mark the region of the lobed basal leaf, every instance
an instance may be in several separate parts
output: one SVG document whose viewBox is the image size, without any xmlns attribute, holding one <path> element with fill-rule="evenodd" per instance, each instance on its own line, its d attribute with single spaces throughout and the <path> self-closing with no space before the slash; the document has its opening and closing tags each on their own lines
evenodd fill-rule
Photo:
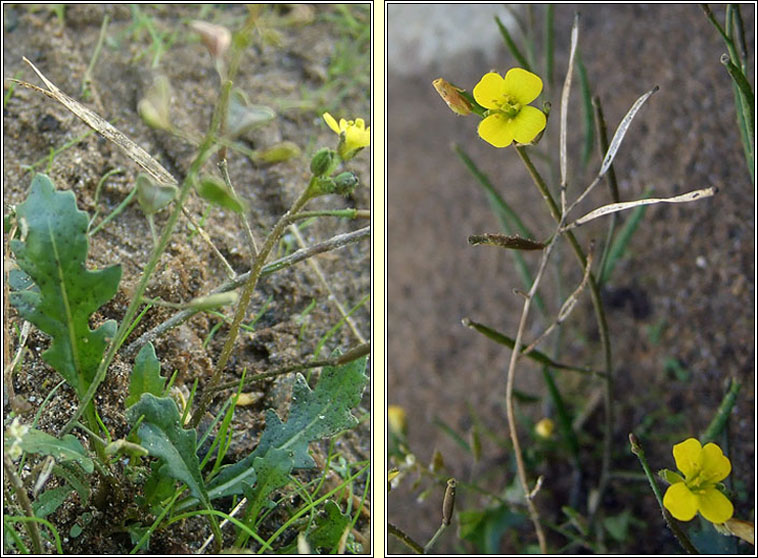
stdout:
<svg viewBox="0 0 758 558">
<path fill-rule="evenodd" d="M 86 213 L 77 209 L 74 195 L 71 191 L 58 192 L 49 178 L 43 174 L 37 174 L 32 181 L 30 193 L 26 200 L 15 209 L 23 238 L 12 240 L 10 245 L 19 266 L 31 279 L 38 288 L 10 292 L 10 299 L 21 315 L 51 337 L 53 342 L 42 355 L 43 359 L 60 373 L 81 398 L 90 386 L 106 347 L 116 330 L 116 321 L 109 320 L 93 331 L 88 326 L 89 316 L 115 295 L 121 276 L 121 267 L 116 265 L 97 271 L 89 271 L 85 265 L 88 249 L 87 227 L 88 217 Z"/>
</svg>

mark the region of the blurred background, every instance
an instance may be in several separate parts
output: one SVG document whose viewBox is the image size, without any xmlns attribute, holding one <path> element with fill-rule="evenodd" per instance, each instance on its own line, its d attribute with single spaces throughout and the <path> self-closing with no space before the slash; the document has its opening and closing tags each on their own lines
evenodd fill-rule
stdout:
<svg viewBox="0 0 758 558">
<path fill-rule="evenodd" d="M 387 495 L 388 520 L 424 544 L 438 528 L 445 479 L 451 476 L 502 495 L 514 481 L 504 408 L 505 378 L 510 352 L 460 323 L 467 317 L 515 337 L 523 300 L 512 289 L 525 289 L 508 251 L 467 244 L 468 234 L 502 231 L 484 192 L 450 147 L 460 144 L 539 239 L 552 234 L 553 222 L 514 148 L 495 149 L 476 136 L 478 118 L 453 115 L 431 84 L 439 76 L 469 91 L 486 71 L 504 72 L 518 64 L 506 48 L 493 17 L 498 15 L 522 48 L 526 41 L 515 21 L 533 25 L 537 70 L 546 86 L 535 106 L 550 100 L 553 108 L 546 134 L 532 156 L 556 193 L 556 180 L 538 153 L 556 156 L 561 89 L 567 66 L 573 14 L 581 12 L 579 48 L 591 91 L 601 99 L 610 135 L 637 98 L 657 84 L 659 88 L 637 115 L 614 162 L 622 201 L 642 198 L 648 188 L 662 198 L 713 185 L 721 191 L 714 197 L 697 203 L 649 206 L 603 293 L 610 328 L 615 378 L 612 470 L 641 472 L 628 447 L 628 432 L 642 434 L 653 469 L 674 468 L 671 445 L 705 430 L 733 377 L 743 383 L 722 447 L 733 462 L 736 516 L 751 520 L 754 490 L 754 267 L 755 193 L 739 138 L 731 81 L 719 58 L 727 49 L 698 5 L 556 5 L 554 15 L 555 72 L 552 84 L 543 71 L 545 5 L 388 5 L 387 175 L 388 247 L 388 404 L 402 406 L 407 414 L 407 450 L 426 468 L 437 450 L 445 462 L 437 477 L 409 475 Z M 551 412 L 540 370 L 522 359 L 515 388 L 537 400 L 518 404 L 522 444 L 536 453 L 542 468 L 528 472 L 532 480 L 543 473 L 546 480 L 537 502 L 546 520 L 558 522 L 572 487 L 560 475 L 568 470 L 560 439 L 546 445 L 535 439 L 531 425 Z M 658 552 L 678 549 L 644 480 L 613 481 L 600 507 L 639 518 L 634 536 L 610 541 L 610 552 Z M 582 430 L 582 470 L 586 479 L 599 471 L 603 405 L 594 406 L 602 384 L 565 373 L 556 376 L 573 417 L 587 412 L 587 425 Z M 562 356 L 573 363 L 600 367 L 603 360 L 587 292 L 560 331 Z M 595 144 L 586 167 L 581 163 L 585 137 L 579 75 L 575 73 L 568 121 L 570 201 L 593 178 L 601 161 Z M 480 532 L 464 542 L 448 530 L 434 551 L 476 553 L 486 548 L 516 553 L 535 538 L 527 521 L 515 530 L 503 524 L 492 526 L 487 548 Z M 565 243 L 541 290 L 553 315 L 581 279 L 581 271 Z M 592 238 L 601 250 L 609 222 L 601 218 L 576 233 L 585 250 Z M 459 488 L 457 510 L 483 510 L 492 505 L 490 497 Z M 754 7 L 742 5 L 751 71 L 754 63 Z M 603 182 L 580 208 L 576 216 L 612 200 Z M 526 337 L 533 340 L 546 326 L 534 311 Z M 478 461 L 465 447 L 476 429 L 482 436 Z M 579 508 L 586 508 L 589 480 L 579 492 Z M 567 541 L 551 532 L 550 548 L 559 548 Z M 389 553 L 409 551 L 389 537 Z M 539 254 L 524 255 L 533 273 Z M 559 272 L 564 293 L 554 296 Z M 555 333 L 541 348 L 553 350 Z M 724 5 L 712 10 L 723 21 Z"/>
</svg>

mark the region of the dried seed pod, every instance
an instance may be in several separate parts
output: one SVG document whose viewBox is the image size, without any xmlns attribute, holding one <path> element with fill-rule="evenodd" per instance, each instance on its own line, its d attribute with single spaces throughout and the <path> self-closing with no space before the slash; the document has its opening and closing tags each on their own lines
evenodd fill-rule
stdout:
<svg viewBox="0 0 758 558">
<path fill-rule="evenodd" d="M 447 480 L 447 484 L 443 502 L 442 519 L 443 524 L 447 526 L 451 523 L 454 511 L 455 497 L 456 482 L 454 478 Z"/>
</svg>

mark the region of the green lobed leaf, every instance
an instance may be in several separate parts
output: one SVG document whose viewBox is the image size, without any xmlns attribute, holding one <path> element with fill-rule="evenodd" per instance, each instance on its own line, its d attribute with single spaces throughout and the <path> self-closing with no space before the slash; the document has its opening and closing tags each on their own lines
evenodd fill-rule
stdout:
<svg viewBox="0 0 758 558">
<path fill-rule="evenodd" d="M 143 393 L 148 393 L 158 396 L 162 396 L 165 385 L 165 378 L 160 375 L 160 362 L 157 358 L 152 343 L 148 342 L 140 351 L 135 359 L 135 364 L 131 375 L 129 387 L 129 394 L 125 401 L 125 406 L 129 407 L 138 402 Z"/>
<path fill-rule="evenodd" d="M 260 473 L 257 469 L 272 459 L 279 463 L 283 455 L 292 461 L 291 468 L 310 468 L 316 465 L 308 453 L 308 444 L 312 441 L 333 436 L 345 429 L 353 428 L 358 422 L 350 410 L 359 403 L 364 389 L 368 381 L 365 371 L 368 355 L 340 366 L 325 366 L 315 389 L 311 391 L 302 375 L 297 375 L 287 422 L 282 422 L 273 410 L 267 411 L 266 428 L 256 449 L 242 460 L 234 464 L 223 467 L 208 485 L 208 495 L 212 499 L 243 493 L 244 486 L 252 486 L 257 482 L 271 482 L 267 479 L 259 479 Z M 177 512 L 193 505 L 192 499 L 177 504 Z M 282 470 L 274 467 L 280 475 Z"/>
<path fill-rule="evenodd" d="M 247 482 L 243 483 L 243 491 L 248 499 L 250 508 L 248 517 L 255 518 L 263 507 L 269 502 L 268 497 L 273 491 L 286 485 L 290 482 L 290 473 L 293 467 L 293 459 L 290 451 L 273 449 L 264 458 L 254 457 L 252 469 L 255 471 L 257 479 L 254 488 Z"/>
<path fill-rule="evenodd" d="M 20 446 L 26 452 L 44 455 L 50 455 L 59 461 L 75 461 L 80 464 L 86 473 L 91 474 L 94 469 L 94 462 L 88 457 L 85 449 L 77 438 L 70 434 L 64 435 L 63 438 L 59 439 L 44 432 L 34 429 L 30 429 L 21 439 Z"/>
<path fill-rule="evenodd" d="M 202 477 L 196 452 L 197 435 L 195 429 L 184 429 L 181 424 L 181 416 L 175 402 L 167 397 L 157 397 L 150 393 L 143 393 L 139 401 L 127 409 L 127 418 L 133 425 L 141 416 L 145 416 L 139 427 L 138 432 L 143 447 L 148 450 L 149 455 L 162 459 L 164 463 L 160 473 L 165 476 L 169 476 L 186 484 L 194 497 L 206 504 L 209 502 Z"/>
<path fill-rule="evenodd" d="M 308 442 L 332 436 L 344 430 L 354 427 L 358 421 L 351 413 L 351 409 L 358 404 L 368 379 L 365 373 L 367 356 L 338 367 L 325 366 L 315 390 L 309 388 L 303 376 L 298 374 L 293 388 L 292 403 L 287 422 L 283 424 L 273 410 L 268 410 L 265 431 L 253 455 L 262 456 L 272 448 L 289 449 L 293 454 L 295 468 L 310 468 L 315 465 L 308 452 Z"/>
<path fill-rule="evenodd" d="M 312 550 L 321 549 L 325 551 L 329 551 L 337 549 L 341 538 L 345 530 L 351 522 L 350 516 L 342 513 L 338 505 L 333 500 L 326 500 L 324 507 L 324 515 L 317 517 L 315 529 L 307 536 Z"/>
<path fill-rule="evenodd" d="M 11 241 L 11 248 L 21 269 L 34 281 L 39 291 L 30 289 L 11 292 L 10 300 L 22 316 L 52 337 L 52 344 L 42 355 L 43 359 L 60 373 L 68 383 L 72 385 L 80 398 L 84 396 L 94 377 L 106 347 L 116 330 L 116 321 L 109 320 L 93 331 L 88 326 L 89 316 L 116 294 L 121 275 L 121 268 L 117 265 L 98 271 L 87 270 L 85 265 L 88 249 L 87 227 L 88 218 L 86 213 L 77 209 L 74 195 L 71 191 L 57 192 L 49 177 L 38 173 L 32 181 L 30 193 L 26 200 L 16 208 L 23 239 Z"/>
</svg>

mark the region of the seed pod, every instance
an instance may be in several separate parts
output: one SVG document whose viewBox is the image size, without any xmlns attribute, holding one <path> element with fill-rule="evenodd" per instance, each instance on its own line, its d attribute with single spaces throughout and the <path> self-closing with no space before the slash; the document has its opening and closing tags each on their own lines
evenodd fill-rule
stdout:
<svg viewBox="0 0 758 558">
<path fill-rule="evenodd" d="M 451 523 L 454 511 L 455 497 L 456 482 L 454 478 L 448 480 L 443 502 L 442 519 L 443 524 L 447 526 Z"/>
</svg>

